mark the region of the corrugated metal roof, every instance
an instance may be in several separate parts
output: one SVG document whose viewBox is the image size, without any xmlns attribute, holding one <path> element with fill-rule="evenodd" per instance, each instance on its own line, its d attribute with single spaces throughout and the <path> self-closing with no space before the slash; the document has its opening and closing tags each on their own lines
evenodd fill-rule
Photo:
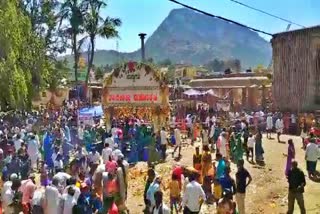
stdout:
<svg viewBox="0 0 320 214">
<path fill-rule="evenodd" d="M 235 77 L 225 78 L 205 79 L 199 79 L 191 80 L 190 85 L 191 87 L 195 87 L 195 88 L 199 87 L 206 88 L 234 88 L 249 87 L 253 85 L 261 85 L 262 83 L 263 82 L 268 80 L 268 78 L 266 77 L 260 76 L 258 76 L 253 77 Z"/>
</svg>

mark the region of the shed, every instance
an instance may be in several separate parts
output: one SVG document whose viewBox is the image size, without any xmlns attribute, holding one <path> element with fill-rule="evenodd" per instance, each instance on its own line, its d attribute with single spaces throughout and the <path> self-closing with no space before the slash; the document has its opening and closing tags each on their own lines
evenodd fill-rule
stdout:
<svg viewBox="0 0 320 214">
<path fill-rule="evenodd" d="M 272 92 L 275 104 L 280 110 L 300 111 L 309 110 L 314 110 L 319 108 L 320 101 L 319 97 L 320 71 L 320 26 L 315 26 L 313 27 L 307 28 L 275 34 L 271 41 L 273 49 L 273 90 Z"/>
</svg>

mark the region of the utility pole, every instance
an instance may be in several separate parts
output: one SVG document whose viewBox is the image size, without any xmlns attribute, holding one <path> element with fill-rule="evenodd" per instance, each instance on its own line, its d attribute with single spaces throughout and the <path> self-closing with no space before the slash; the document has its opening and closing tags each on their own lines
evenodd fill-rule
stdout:
<svg viewBox="0 0 320 214">
<path fill-rule="evenodd" d="M 141 61 L 144 62 L 145 60 L 145 46 L 144 41 L 147 34 L 145 33 L 141 33 L 137 35 L 140 37 L 141 43 Z"/>
</svg>

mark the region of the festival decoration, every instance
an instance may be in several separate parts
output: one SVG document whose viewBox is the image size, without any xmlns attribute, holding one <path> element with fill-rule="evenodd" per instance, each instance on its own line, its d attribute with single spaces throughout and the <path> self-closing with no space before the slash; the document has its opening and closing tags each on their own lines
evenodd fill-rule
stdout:
<svg viewBox="0 0 320 214">
<path fill-rule="evenodd" d="M 134 115 L 140 118 L 151 122 L 158 126 L 163 125 L 165 119 L 169 114 L 170 110 L 168 96 L 169 98 L 169 90 L 165 76 L 156 68 L 144 63 L 130 62 L 120 65 L 119 67 L 114 69 L 111 74 L 107 75 L 104 80 L 102 97 L 103 105 L 105 108 L 105 116 L 106 122 L 110 122 L 110 117 L 129 117 Z M 111 113 L 111 109 L 113 109 L 113 113 Z"/>
</svg>

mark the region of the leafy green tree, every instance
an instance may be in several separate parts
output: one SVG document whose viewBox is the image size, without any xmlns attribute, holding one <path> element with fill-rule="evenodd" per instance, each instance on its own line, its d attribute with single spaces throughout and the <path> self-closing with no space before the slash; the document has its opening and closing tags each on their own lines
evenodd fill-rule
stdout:
<svg viewBox="0 0 320 214">
<path fill-rule="evenodd" d="M 95 69 L 95 78 L 98 80 L 102 79 L 104 75 L 105 71 L 104 73 L 104 67 L 100 67 L 102 66 L 98 67 Z"/>
<path fill-rule="evenodd" d="M 80 56 L 80 49 L 85 40 L 85 38 L 83 38 L 78 41 L 78 36 L 84 32 L 84 18 L 88 8 L 88 3 L 84 0 L 64 0 L 61 6 L 59 15 L 61 19 L 61 26 L 64 20 L 65 21 L 67 22 L 67 26 L 65 26 L 64 31 L 71 39 L 71 48 L 74 55 L 74 71 L 76 86 L 78 83 L 78 64 Z"/>
<path fill-rule="evenodd" d="M 165 59 L 163 60 L 158 62 L 159 65 L 162 66 L 168 66 L 172 65 L 172 61 L 169 59 Z"/>
<path fill-rule="evenodd" d="M 89 37 L 90 43 L 90 54 L 87 71 L 86 79 L 86 83 L 88 83 L 90 70 L 92 69 L 95 51 L 95 45 L 96 37 L 100 37 L 108 39 L 119 37 L 117 28 L 121 26 L 121 19 L 117 18 L 106 17 L 106 18 L 101 17 L 102 9 L 108 5 L 102 0 L 87 0 L 88 4 L 88 11 L 85 17 L 84 28 Z"/>
<path fill-rule="evenodd" d="M 22 12 L 18 6 L 20 2 L 12 0 L 10 1 L 0 1 L 0 53 L 0 80 L 2 84 L 0 84 L 0 101 L 1 109 L 11 109 L 16 108 L 21 109 L 29 105 L 30 96 L 29 89 L 31 85 L 31 74 L 30 70 L 24 68 L 24 60 L 29 57 L 30 52 L 25 49 L 25 44 L 27 44 L 31 34 L 30 21 Z"/>
</svg>

